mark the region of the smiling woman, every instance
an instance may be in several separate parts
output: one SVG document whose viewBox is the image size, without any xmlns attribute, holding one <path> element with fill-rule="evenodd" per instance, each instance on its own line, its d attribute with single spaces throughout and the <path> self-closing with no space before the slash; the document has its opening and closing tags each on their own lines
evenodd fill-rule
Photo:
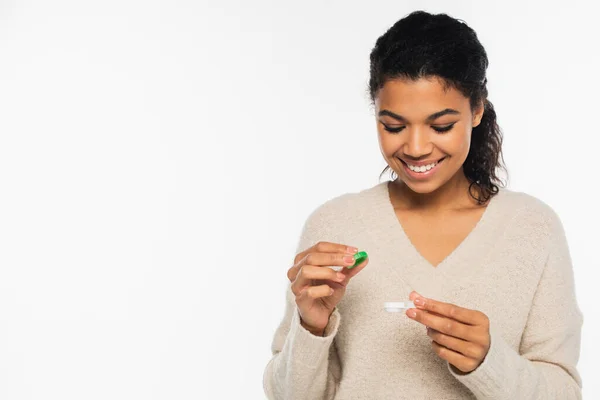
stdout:
<svg viewBox="0 0 600 400">
<path fill-rule="evenodd" d="M 272 358 L 264 370 L 263 385 L 268 399 L 543 399 L 580 399 L 582 382 L 577 368 L 583 317 L 576 300 L 570 253 L 560 218 L 550 206 L 531 195 L 506 189 L 495 173 L 503 168 L 501 152 L 502 137 L 486 87 L 487 56 L 474 31 L 463 22 L 446 15 L 416 11 L 395 23 L 377 42 L 370 55 L 371 73 L 369 85 L 381 154 L 397 179 L 333 198 L 315 209 L 304 224 L 292 265 L 287 270 L 286 312 L 272 340 Z M 357 248 L 368 251 L 368 258 L 351 268 Z M 343 266 L 336 272 L 329 266 Z"/>
<path fill-rule="evenodd" d="M 502 133 L 496 121 L 496 114 L 492 103 L 488 98 L 486 70 L 488 65 L 487 55 L 475 32 L 460 20 L 446 20 L 440 15 L 435 21 L 427 19 L 425 13 L 415 12 L 378 39 L 371 53 L 371 75 L 368 87 L 371 103 L 376 112 L 381 151 L 388 165 L 382 173 L 391 168 L 393 180 L 395 173 L 407 187 L 408 196 L 418 193 L 432 194 L 433 190 L 442 187 L 463 192 L 464 185 L 468 185 L 468 193 L 481 204 L 498 192 L 498 184 L 504 185 L 497 176 L 497 170 L 501 168 L 507 174 L 502 155 Z M 433 181 L 433 174 L 406 166 L 421 167 L 425 166 L 447 157 L 444 167 Z M 442 189 L 427 197 L 430 203 L 439 203 L 449 195 Z M 438 39 L 444 34 L 452 35 L 452 39 Z M 422 34 L 412 34 L 418 29 Z"/>
</svg>

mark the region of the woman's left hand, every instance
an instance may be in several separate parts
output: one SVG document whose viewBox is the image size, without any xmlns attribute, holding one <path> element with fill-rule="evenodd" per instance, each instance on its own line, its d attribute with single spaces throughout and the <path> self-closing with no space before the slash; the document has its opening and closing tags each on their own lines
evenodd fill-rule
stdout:
<svg viewBox="0 0 600 400">
<path fill-rule="evenodd" d="M 407 316 L 427 326 L 427 335 L 432 338 L 432 346 L 437 355 L 448 362 L 462 373 L 468 373 L 476 369 L 483 361 L 488 352 L 490 346 L 489 319 L 486 314 L 476 310 L 472 310 L 454 305 L 426 298 L 413 291 L 409 297 L 415 304 L 416 308 L 411 308 L 406 311 Z"/>
</svg>

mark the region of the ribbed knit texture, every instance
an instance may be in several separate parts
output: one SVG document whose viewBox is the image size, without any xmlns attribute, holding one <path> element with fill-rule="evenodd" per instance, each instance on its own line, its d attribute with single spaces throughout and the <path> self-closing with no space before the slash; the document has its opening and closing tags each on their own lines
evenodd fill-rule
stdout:
<svg viewBox="0 0 600 400">
<path fill-rule="evenodd" d="M 581 330 L 583 318 L 576 300 L 571 258 L 562 223 L 552 207 L 533 196 L 504 188 L 491 200 L 479 222 L 462 243 L 437 267 L 432 266 L 411 243 L 398 221 L 389 197 L 388 181 L 358 192 L 346 193 L 323 203 L 309 215 L 302 229 L 296 252 L 301 251 L 320 241 L 329 241 L 354 246 L 369 253 L 369 264 L 349 282 L 345 295 L 331 316 L 324 337 L 315 336 L 302 327 L 292 291 L 288 283 L 285 298 L 285 313 L 274 334 L 271 348 L 272 358 L 264 370 L 263 387 L 268 399 L 305 400 L 396 399 L 525 399 L 581 399 L 581 379 L 576 367 L 579 358 Z M 470 374 L 460 375 L 434 352 L 424 326 L 401 313 L 387 313 L 382 306 L 387 301 L 406 301 L 412 289 L 424 296 L 483 312 L 489 317 L 491 346 L 482 364 Z"/>
</svg>

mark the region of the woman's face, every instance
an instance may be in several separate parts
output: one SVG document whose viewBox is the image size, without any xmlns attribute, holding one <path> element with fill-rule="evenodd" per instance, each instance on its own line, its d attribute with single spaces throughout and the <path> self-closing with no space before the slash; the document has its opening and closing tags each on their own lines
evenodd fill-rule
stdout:
<svg viewBox="0 0 600 400">
<path fill-rule="evenodd" d="M 440 80 L 436 78 L 427 79 L 423 78 L 417 81 L 399 80 L 389 80 L 379 91 L 375 102 L 376 120 L 381 153 L 388 164 L 405 184 L 414 191 L 420 193 L 430 193 L 450 181 L 458 183 L 462 180 L 466 181 L 462 166 L 469 152 L 472 129 L 480 123 L 483 113 L 483 106 L 473 115 L 470 109 L 469 100 L 453 87 L 445 92 Z M 427 168 L 418 167 L 416 172 L 408 171 L 406 163 L 419 166 L 421 161 L 426 161 Z M 441 161 L 434 166 L 429 165 Z M 391 130 L 396 132 L 389 132 L 386 128 Z"/>
</svg>

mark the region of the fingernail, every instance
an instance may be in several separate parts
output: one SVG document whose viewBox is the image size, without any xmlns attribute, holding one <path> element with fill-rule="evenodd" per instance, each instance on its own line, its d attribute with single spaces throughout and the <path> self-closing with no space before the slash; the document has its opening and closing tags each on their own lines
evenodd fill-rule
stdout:
<svg viewBox="0 0 600 400">
<path fill-rule="evenodd" d="M 413 309 L 409 309 L 407 313 L 409 317 L 414 318 L 416 315 L 416 311 Z"/>
<path fill-rule="evenodd" d="M 414 300 L 414 304 L 419 305 L 424 305 L 424 300 L 421 298 L 417 298 Z"/>
<path fill-rule="evenodd" d="M 343 281 L 345 278 L 345 274 L 339 273 L 337 273 L 337 277 L 339 281 Z"/>
<path fill-rule="evenodd" d="M 344 259 L 343 257 L 344 262 L 351 263 L 353 264 L 355 260 L 354 260 L 353 256 L 344 256 Z"/>
<path fill-rule="evenodd" d="M 358 253 L 358 249 L 357 248 L 348 246 L 347 249 L 348 252 L 352 254 L 356 253 L 357 251 Z"/>
</svg>

